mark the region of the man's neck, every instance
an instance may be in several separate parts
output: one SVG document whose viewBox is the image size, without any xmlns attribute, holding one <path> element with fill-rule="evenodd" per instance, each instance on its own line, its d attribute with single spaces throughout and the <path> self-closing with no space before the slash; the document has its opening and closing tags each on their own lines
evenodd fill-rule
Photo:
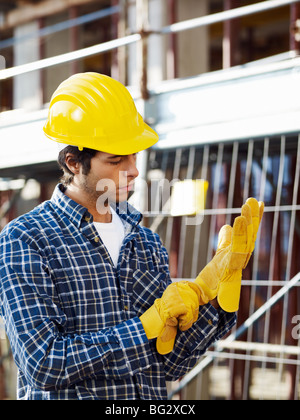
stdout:
<svg viewBox="0 0 300 420">
<path fill-rule="evenodd" d="M 112 217 L 111 210 L 109 204 L 100 208 L 97 204 L 96 200 L 91 199 L 86 193 L 78 190 L 77 188 L 67 187 L 64 194 L 74 201 L 86 208 L 93 217 L 94 222 L 105 223 L 111 223 Z"/>
</svg>

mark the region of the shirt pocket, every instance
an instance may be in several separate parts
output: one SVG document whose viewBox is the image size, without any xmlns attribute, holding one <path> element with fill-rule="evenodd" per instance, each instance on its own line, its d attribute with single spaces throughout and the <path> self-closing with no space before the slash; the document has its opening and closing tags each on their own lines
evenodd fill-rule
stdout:
<svg viewBox="0 0 300 420">
<path fill-rule="evenodd" d="M 161 297 L 164 291 L 168 285 L 168 277 L 165 272 L 151 271 L 144 271 L 137 269 L 133 272 L 132 293 L 133 304 L 136 314 L 140 316 L 148 309 L 152 306 L 155 300 Z"/>
</svg>

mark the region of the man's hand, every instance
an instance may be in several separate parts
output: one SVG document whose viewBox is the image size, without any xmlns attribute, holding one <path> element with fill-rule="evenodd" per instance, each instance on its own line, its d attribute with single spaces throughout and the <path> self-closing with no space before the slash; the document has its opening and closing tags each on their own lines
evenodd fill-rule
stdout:
<svg viewBox="0 0 300 420">
<path fill-rule="evenodd" d="M 178 289 L 187 308 L 192 308 L 187 313 L 180 316 L 178 326 L 181 331 L 185 331 L 191 327 L 198 318 L 199 311 L 199 307 L 215 300 L 218 294 L 219 283 L 225 272 L 229 260 L 231 245 L 231 234 L 232 228 L 226 224 L 220 231 L 218 241 L 218 245 L 216 254 L 212 261 L 203 269 L 194 282 L 176 282 Z"/>
<path fill-rule="evenodd" d="M 219 235 L 218 247 L 214 257 L 203 269 L 194 282 L 175 282 L 166 289 L 161 299 L 157 299 L 152 307 L 140 318 L 144 326 L 148 338 L 157 338 L 157 349 L 160 354 L 166 354 L 172 351 L 177 333 L 177 326 L 182 331 L 189 329 L 198 318 L 199 306 L 204 305 L 216 298 L 221 308 L 227 312 L 237 312 L 239 305 L 242 275 L 242 271 L 247 265 L 254 249 L 258 230 L 264 211 L 264 206 L 262 202 L 258 203 L 254 198 L 250 198 L 242 208 L 241 215 L 235 219 L 233 227 L 226 225 L 221 228 Z"/>
<path fill-rule="evenodd" d="M 227 312 L 234 312 L 238 311 L 241 289 L 242 271 L 247 265 L 254 249 L 258 230 L 264 211 L 264 205 L 262 202 L 258 203 L 254 198 L 249 198 L 242 208 L 241 215 L 235 219 L 233 227 L 226 225 L 220 230 L 217 250 L 215 255 L 211 262 L 204 268 L 194 282 L 176 282 L 172 286 L 176 285 L 179 293 L 188 311 L 178 317 L 178 325 L 181 331 L 186 331 L 197 320 L 199 311 L 199 306 L 204 305 L 216 298 L 221 308 Z M 168 343 L 161 335 L 157 341 L 157 348 L 162 355 L 172 351 L 172 343 L 174 343 L 177 331 L 177 325 L 173 322 L 172 326 L 166 326 L 165 330 L 172 335 L 172 339 Z"/>
<path fill-rule="evenodd" d="M 156 345 L 157 349 L 160 354 L 166 354 L 170 353 L 173 349 L 175 340 L 177 333 L 177 327 L 178 325 L 181 331 L 185 331 L 189 329 L 198 318 L 199 312 L 199 306 L 200 292 L 198 287 L 192 282 L 183 281 L 181 282 L 175 282 L 170 285 L 166 290 L 173 291 L 176 289 L 176 295 L 178 293 L 185 306 L 186 310 L 184 314 L 179 315 L 178 319 L 168 319 L 164 329 L 157 339 Z"/>
<path fill-rule="evenodd" d="M 223 226 L 219 234 L 219 243 L 216 254 L 212 260 L 201 272 L 195 281 L 201 290 L 201 296 L 200 305 L 207 303 L 217 297 L 220 307 L 227 312 L 236 312 L 239 307 L 240 294 L 241 290 L 242 270 L 247 266 L 255 246 L 257 234 L 264 210 L 264 205 L 262 202 L 258 203 L 254 198 L 249 198 L 242 207 L 241 216 L 237 217 L 234 222 L 233 229 L 228 225 Z"/>
<path fill-rule="evenodd" d="M 173 347 L 177 332 L 178 318 L 182 315 L 186 314 L 188 311 L 176 285 L 172 283 L 165 291 L 160 299 L 156 299 L 154 303 L 140 318 L 141 321 L 148 339 L 151 339 L 159 337 L 160 339 L 159 343 L 162 343 L 162 347 L 159 351 L 165 351 L 164 346 L 166 347 L 166 351 L 170 352 Z"/>
<path fill-rule="evenodd" d="M 241 216 L 236 218 L 232 230 L 228 229 L 225 234 L 226 238 L 224 240 L 229 241 L 231 235 L 231 249 L 229 262 L 219 284 L 218 293 L 218 302 L 222 309 L 228 312 L 235 312 L 239 309 L 242 275 L 242 270 L 245 269 L 250 259 L 255 246 L 258 231 L 262 218 L 264 210 L 264 202 L 258 202 L 254 198 L 250 198 L 242 208 Z"/>
</svg>

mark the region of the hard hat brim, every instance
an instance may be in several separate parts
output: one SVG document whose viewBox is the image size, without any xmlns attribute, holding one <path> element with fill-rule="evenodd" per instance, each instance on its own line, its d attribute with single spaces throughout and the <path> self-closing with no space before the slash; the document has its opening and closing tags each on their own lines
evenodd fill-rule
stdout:
<svg viewBox="0 0 300 420">
<path fill-rule="evenodd" d="M 83 148 L 87 148 L 112 154 L 123 155 L 127 155 L 134 154 L 147 149 L 151 147 L 158 142 L 159 138 L 158 134 L 149 126 L 144 122 L 144 129 L 142 133 L 132 138 L 125 139 L 121 142 L 119 141 L 115 142 L 108 138 L 100 138 L 94 137 L 82 138 L 82 136 L 79 138 L 67 136 L 65 137 L 60 134 L 52 132 L 50 127 L 46 124 L 43 129 L 43 130 L 47 138 L 59 143 L 75 146 L 81 149 Z"/>
</svg>

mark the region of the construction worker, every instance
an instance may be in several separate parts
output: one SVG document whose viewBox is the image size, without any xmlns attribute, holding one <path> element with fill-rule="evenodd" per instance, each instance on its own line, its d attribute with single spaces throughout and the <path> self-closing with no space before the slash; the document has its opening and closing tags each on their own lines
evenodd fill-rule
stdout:
<svg viewBox="0 0 300 420">
<path fill-rule="evenodd" d="M 191 369 L 210 345 L 229 331 L 235 323 L 240 291 L 242 270 L 250 259 L 263 209 L 254 199 L 243 206 L 242 212 L 233 227 L 227 226 L 221 230 L 217 254 L 193 282 L 171 283 L 167 253 L 158 235 L 141 226 L 142 215 L 127 203 L 127 198 L 138 172 L 136 165 L 136 153 L 150 147 L 158 141 L 157 134 L 146 124 L 138 113 L 129 92 L 123 85 L 107 76 L 94 73 L 76 74 L 61 84 L 52 97 L 48 119 L 44 128 L 46 136 L 62 145 L 58 161 L 64 172 L 62 182 L 55 189 L 52 198 L 7 225 L 0 235 L 0 298 L 1 312 L 18 370 L 18 399 L 25 400 L 127 399 L 159 400 L 167 398 L 166 382 L 178 379 Z"/>
</svg>

